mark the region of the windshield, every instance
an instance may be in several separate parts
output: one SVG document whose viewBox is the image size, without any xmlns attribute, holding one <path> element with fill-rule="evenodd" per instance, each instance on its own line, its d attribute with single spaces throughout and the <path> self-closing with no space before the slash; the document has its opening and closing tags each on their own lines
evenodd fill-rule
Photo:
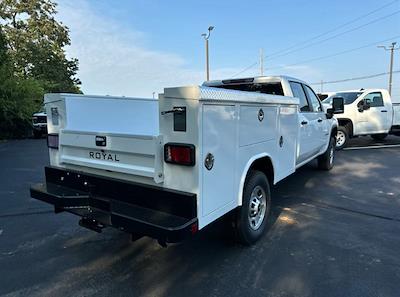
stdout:
<svg viewBox="0 0 400 297">
<path fill-rule="evenodd" d="M 335 97 L 342 97 L 344 100 L 344 104 L 347 105 L 352 103 L 364 92 L 338 92 L 340 93 L 336 93 L 323 100 L 323 103 L 332 104 L 332 99 Z"/>
</svg>

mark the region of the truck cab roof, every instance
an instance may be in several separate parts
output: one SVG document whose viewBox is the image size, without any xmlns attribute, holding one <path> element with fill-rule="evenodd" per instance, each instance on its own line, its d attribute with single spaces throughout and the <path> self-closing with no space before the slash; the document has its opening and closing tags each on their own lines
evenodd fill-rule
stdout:
<svg viewBox="0 0 400 297">
<path fill-rule="evenodd" d="M 261 76 L 242 78 L 234 78 L 221 80 L 217 80 L 205 81 L 202 86 L 219 87 L 223 85 L 229 85 L 250 84 L 257 84 L 276 83 L 280 83 L 283 81 L 294 81 L 299 82 L 304 84 L 308 84 L 307 83 L 303 81 L 293 77 L 281 75 L 282 76 Z"/>
<path fill-rule="evenodd" d="M 284 96 L 292 96 L 290 91 L 289 82 L 296 82 L 308 85 L 303 81 L 296 78 L 282 75 L 283 76 L 261 76 L 242 78 L 234 78 L 230 79 L 218 80 L 207 81 L 203 83 L 203 86 L 213 87 L 220 88 L 254 92 L 268 94 Z"/>
</svg>

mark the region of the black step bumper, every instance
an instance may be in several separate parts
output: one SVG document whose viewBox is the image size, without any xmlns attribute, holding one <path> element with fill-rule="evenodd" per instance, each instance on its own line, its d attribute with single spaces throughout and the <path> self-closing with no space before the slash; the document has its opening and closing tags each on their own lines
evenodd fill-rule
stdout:
<svg viewBox="0 0 400 297">
<path fill-rule="evenodd" d="M 33 185 L 30 190 L 31 197 L 54 205 L 56 213 L 66 211 L 73 213 L 82 217 L 81 222 L 92 222 L 93 230 L 100 230 L 95 226 L 112 226 L 138 236 L 149 236 L 165 242 L 178 242 L 198 231 L 196 194 L 177 191 L 154 186 L 131 182 L 70 170 L 53 167 L 45 167 L 46 180 L 44 184 Z M 85 223 L 82 225 L 89 226 Z"/>
</svg>

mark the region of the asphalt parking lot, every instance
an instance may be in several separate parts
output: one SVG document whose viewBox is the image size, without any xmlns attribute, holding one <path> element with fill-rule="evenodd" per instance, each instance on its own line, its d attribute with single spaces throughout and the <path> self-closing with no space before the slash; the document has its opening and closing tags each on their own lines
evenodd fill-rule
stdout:
<svg viewBox="0 0 400 297">
<path fill-rule="evenodd" d="M 336 166 L 331 172 L 320 172 L 312 162 L 277 185 L 273 191 L 273 217 L 268 234 L 253 247 L 243 247 L 233 243 L 231 237 L 225 234 L 223 222 L 217 222 L 190 240 L 163 248 L 153 240 L 144 238 L 132 243 L 129 235 L 112 229 L 106 229 L 101 235 L 79 227 L 77 217 L 66 213 L 54 215 L 51 207 L 29 197 L 29 185 L 43 180 L 43 168 L 48 162 L 46 140 L 27 139 L 0 143 L 0 296 L 400 296 L 400 147 L 382 147 L 378 149 L 344 150 L 337 153 Z M 366 138 L 353 140 L 350 147 L 378 144 Z M 398 139 L 389 137 L 383 144 L 390 145 L 399 143 Z"/>
</svg>

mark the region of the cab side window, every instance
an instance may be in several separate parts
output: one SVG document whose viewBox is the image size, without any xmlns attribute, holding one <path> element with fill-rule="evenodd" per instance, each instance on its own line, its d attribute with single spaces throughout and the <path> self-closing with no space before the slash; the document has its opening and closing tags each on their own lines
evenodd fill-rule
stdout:
<svg viewBox="0 0 400 297">
<path fill-rule="evenodd" d="M 322 112 L 322 109 L 321 104 L 317 96 L 314 92 L 309 86 L 305 85 L 303 85 L 308 98 L 309 99 L 312 106 L 312 110 L 315 112 Z"/>
<path fill-rule="evenodd" d="M 370 101 L 370 107 L 380 107 L 384 106 L 383 98 L 381 92 L 373 92 L 368 94 L 364 97 L 364 101 L 365 99 L 369 99 Z"/>
<path fill-rule="evenodd" d="M 289 82 L 292 90 L 293 96 L 299 98 L 299 107 L 301 112 L 310 112 L 311 110 L 310 105 L 308 101 L 305 93 L 300 83 L 294 82 Z"/>
</svg>

